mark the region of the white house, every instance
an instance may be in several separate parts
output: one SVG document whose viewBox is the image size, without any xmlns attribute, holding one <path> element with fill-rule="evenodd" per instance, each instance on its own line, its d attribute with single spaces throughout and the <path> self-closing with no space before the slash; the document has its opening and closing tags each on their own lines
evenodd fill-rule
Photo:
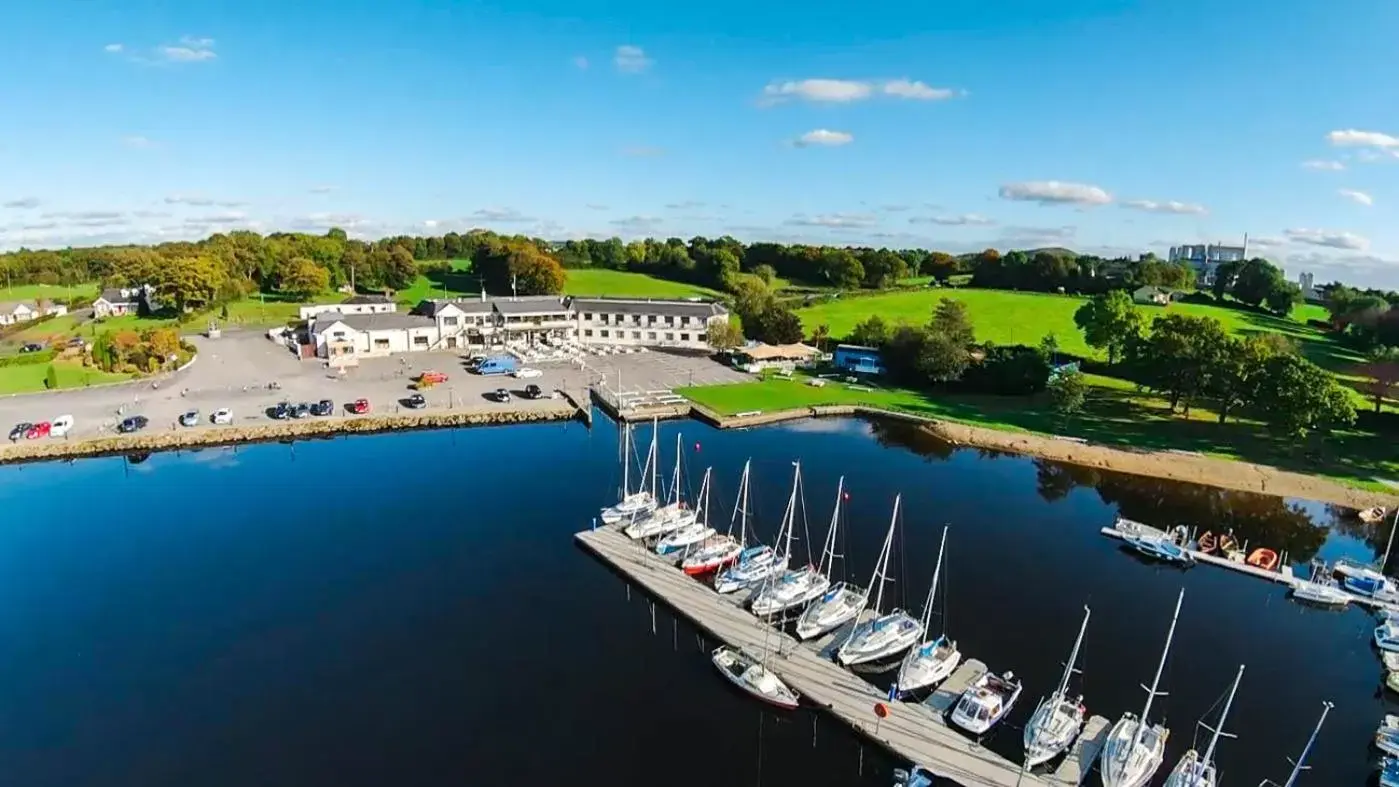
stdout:
<svg viewBox="0 0 1399 787">
<path fill-rule="evenodd" d="M 708 348 L 708 331 L 711 324 L 728 320 L 728 310 L 720 303 L 708 301 L 663 300 L 597 298 L 574 298 L 570 304 L 577 317 L 578 341 L 593 344 L 657 346 L 700 350 Z"/>
<path fill-rule="evenodd" d="M 304 305 L 299 308 L 299 317 L 303 320 L 308 320 L 324 312 L 337 312 L 344 315 L 355 315 L 389 313 L 397 312 L 397 305 L 392 299 L 385 295 L 372 295 L 357 295 L 337 304 L 326 304 Z"/>
<path fill-rule="evenodd" d="M 1138 304 L 1165 305 L 1169 305 L 1172 299 L 1172 291 L 1159 287 L 1150 285 L 1146 285 L 1139 288 L 1133 292 L 1133 300 Z"/>
<path fill-rule="evenodd" d="M 0 303 L 0 325 L 10 325 L 35 319 L 40 314 L 34 307 L 27 303 L 21 302 Z"/>
<path fill-rule="evenodd" d="M 138 313 L 143 300 L 149 298 L 152 290 L 149 284 L 138 287 L 118 288 L 107 288 L 103 290 L 93 304 L 94 318 L 104 318 Z"/>
</svg>

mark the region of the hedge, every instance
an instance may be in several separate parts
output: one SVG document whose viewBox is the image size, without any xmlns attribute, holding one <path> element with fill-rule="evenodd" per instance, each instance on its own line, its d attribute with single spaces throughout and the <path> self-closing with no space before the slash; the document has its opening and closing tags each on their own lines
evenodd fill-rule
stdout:
<svg viewBox="0 0 1399 787">
<path fill-rule="evenodd" d="M 0 367 L 19 366 L 51 363 L 57 355 L 57 349 L 46 349 L 41 351 L 0 357 Z"/>
</svg>

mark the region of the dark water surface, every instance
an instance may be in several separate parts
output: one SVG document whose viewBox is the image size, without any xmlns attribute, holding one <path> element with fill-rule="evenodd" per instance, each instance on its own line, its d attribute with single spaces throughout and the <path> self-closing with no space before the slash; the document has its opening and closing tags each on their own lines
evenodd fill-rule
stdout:
<svg viewBox="0 0 1399 787">
<path fill-rule="evenodd" d="M 571 542 L 618 484 L 615 427 L 601 419 L 591 432 L 577 424 L 425 432 L 151 456 L 135 464 L 119 458 L 0 468 L 0 771 L 0 783 L 40 787 L 479 785 L 597 784 L 690 786 L 887 784 L 892 762 L 827 715 L 768 713 L 722 683 L 690 628 L 659 609 L 653 634 L 649 603 Z M 727 519 L 743 458 L 752 457 L 755 524 L 765 537 L 774 533 L 790 485 L 791 459 L 802 459 L 811 537 L 820 545 L 840 473 L 847 476 L 847 564 L 860 583 L 867 581 L 897 491 L 907 508 L 890 592 L 920 610 L 944 522 L 948 524 L 946 623 L 966 655 L 1025 678 L 1026 695 L 988 746 L 1018 756 L 1020 726 L 1057 680 L 1085 603 L 1094 609 L 1081 664 L 1089 711 L 1113 718 L 1141 707 L 1179 587 L 1187 588 L 1181 622 L 1158 704 L 1174 734 L 1158 784 L 1194 736 L 1195 721 L 1219 701 L 1240 662 L 1248 665 L 1229 726 L 1240 738 L 1220 743 L 1221 784 L 1252 787 L 1265 777 L 1284 779 L 1326 699 L 1336 702 L 1301 785 L 1360 784 L 1370 773 L 1369 737 L 1383 713 L 1399 711 L 1379 689 L 1382 668 L 1369 643 L 1370 614 L 1302 609 L 1278 586 L 1204 565 L 1184 572 L 1143 564 L 1097 533 L 1118 514 L 1156 524 L 1228 529 L 1304 563 L 1313 556 L 1371 555 L 1386 535 L 1349 523 L 1328 507 L 1126 477 L 947 447 L 903 425 L 827 420 L 723 434 L 691 422 L 662 425 L 662 455 L 669 470 L 676 431 L 684 431 L 690 485 L 697 488 L 704 465 L 715 466 L 715 501 Z"/>
</svg>

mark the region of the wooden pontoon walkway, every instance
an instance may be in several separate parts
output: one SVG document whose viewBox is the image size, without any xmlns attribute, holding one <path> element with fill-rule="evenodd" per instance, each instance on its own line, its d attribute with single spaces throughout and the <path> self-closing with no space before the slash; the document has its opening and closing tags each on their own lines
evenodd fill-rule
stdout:
<svg viewBox="0 0 1399 787">
<path fill-rule="evenodd" d="M 710 587 L 685 575 L 673 563 L 650 552 L 610 527 L 575 534 L 578 542 L 629 580 L 671 607 L 712 637 L 761 658 L 764 646 L 772 652 L 767 665 L 803 697 L 804 704 L 819 706 L 900 757 L 966 787 L 1060 787 L 1080 785 L 1099 749 L 1108 722 L 1095 716 L 1087 723 L 1084 738 L 1058 768 L 1048 776 L 1021 772 L 1020 765 L 982 747 L 944 722 L 940 709 L 950 706 L 958 692 L 987 668 L 971 659 L 947 680 L 948 685 L 924 702 L 888 702 L 885 693 L 821 655 L 841 632 L 805 644 L 754 617 L 732 597 L 719 596 Z M 889 717 L 879 720 L 874 713 L 875 704 L 885 702 Z"/>
</svg>

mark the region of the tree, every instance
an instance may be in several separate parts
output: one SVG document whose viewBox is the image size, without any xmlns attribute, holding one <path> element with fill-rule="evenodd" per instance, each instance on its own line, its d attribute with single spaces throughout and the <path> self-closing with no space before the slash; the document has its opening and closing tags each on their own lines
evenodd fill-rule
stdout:
<svg viewBox="0 0 1399 787">
<path fill-rule="evenodd" d="M 1297 355 L 1277 355 L 1268 361 L 1261 390 L 1260 413 L 1271 428 L 1288 437 L 1302 438 L 1313 432 L 1324 434 L 1335 428 L 1354 424 L 1355 413 L 1348 394 L 1337 383 L 1332 375 L 1314 364 Z"/>
<path fill-rule="evenodd" d="M 953 335 L 936 331 L 927 331 L 918 357 L 917 366 L 918 370 L 929 379 L 935 382 L 951 382 L 959 379 L 971 363 L 970 349 Z"/>
<path fill-rule="evenodd" d="M 954 275 L 959 272 L 960 267 L 957 259 L 951 255 L 944 252 L 933 251 L 926 254 L 919 267 L 919 272 L 923 275 L 932 277 L 934 280 L 945 283 Z"/>
<path fill-rule="evenodd" d="M 889 328 L 883 319 L 878 314 L 874 314 L 857 324 L 847 338 L 850 343 L 870 347 L 881 347 L 888 341 L 890 334 Z"/>
<path fill-rule="evenodd" d="M 957 299 L 943 298 L 935 308 L 930 325 L 930 331 L 947 337 L 950 342 L 968 349 L 975 341 L 974 330 L 965 303 Z"/>
<path fill-rule="evenodd" d="M 1213 318 L 1174 314 L 1168 314 L 1155 320 L 1146 339 L 1134 345 L 1136 378 L 1149 388 L 1168 397 L 1171 411 L 1184 404 L 1184 412 L 1188 415 L 1192 401 L 1211 387 L 1211 377 L 1222 364 L 1229 340 L 1221 322 Z"/>
<path fill-rule="evenodd" d="M 766 286 L 771 287 L 776 277 L 776 270 L 770 265 L 762 264 L 755 267 L 752 271 L 753 275 L 757 276 Z"/>
<path fill-rule="evenodd" d="M 289 261 L 281 278 L 281 289 L 292 296 L 307 299 L 328 289 L 329 285 L 329 272 L 308 258 L 300 257 Z"/>
<path fill-rule="evenodd" d="M 822 323 L 817 325 L 812 334 L 813 342 L 818 349 L 824 350 L 824 343 L 829 340 L 830 334 L 829 324 Z"/>
<path fill-rule="evenodd" d="M 389 252 L 387 259 L 379 272 L 380 283 L 385 287 L 394 290 L 405 289 L 411 285 L 417 277 L 419 273 L 411 252 L 402 246 L 395 245 Z"/>
<path fill-rule="evenodd" d="M 152 282 L 161 297 L 169 299 L 177 310 L 183 311 L 202 307 L 214 301 L 216 296 L 226 279 L 226 269 L 211 255 L 182 256 L 169 258 L 153 276 Z"/>
<path fill-rule="evenodd" d="M 1084 333 L 1085 341 L 1090 347 L 1107 352 L 1109 365 L 1114 365 L 1125 356 L 1127 349 L 1141 335 L 1143 320 L 1130 295 L 1121 290 L 1114 290 L 1107 293 L 1095 296 L 1081 306 L 1074 314 L 1074 323 Z"/>
<path fill-rule="evenodd" d="M 742 346 L 744 340 L 742 330 L 730 320 L 726 319 L 721 322 L 716 322 L 710 325 L 707 335 L 707 341 L 710 347 L 719 352 L 727 351 Z"/>
<path fill-rule="evenodd" d="M 1244 338 L 1230 337 L 1225 339 L 1219 358 L 1209 377 L 1206 391 L 1215 399 L 1219 422 L 1224 424 L 1230 415 L 1239 410 L 1254 406 L 1260 401 L 1268 363 L 1274 356 L 1292 352 L 1292 348 L 1284 342 L 1275 341 L 1282 338 L 1275 334 L 1255 334 Z"/>
<path fill-rule="evenodd" d="M 799 342 L 803 339 L 802 325 L 798 316 L 788 308 L 774 304 L 751 319 L 754 323 L 750 335 L 759 340 L 769 344 L 787 344 Z M 745 330 L 750 325 L 750 318 L 744 317 Z"/>
<path fill-rule="evenodd" d="M 486 287 L 497 292 L 514 292 L 523 295 L 557 294 L 562 292 L 566 279 L 566 273 L 556 259 L 528 240 L 510 239 L 489 244 L 479 249 L 474 262 L 474 269 L 483 277 Z"/>
<path fill-rule="evenodd" d="M 1280 279 L 1274 282 L 1274 286 L 1264 298 L 1264 303 L 1268 310 L 1280 316 L 1285 316 L 1289 315 L 1293 307 L 1304 300 L 1299 285 Z"/>
<path fill-rule="evenodd" d="M 1374 403 L 1374 410 L 1377 414 L 1381 411 L 1385 398 L 1390 397 L 1392 389 L 1399 384 L 1399 347 L 1381 346 L 1375 348 L 1368 354 L 1367 361 L 1361 366 L 1360 370 L 1364 376 L 1370 379 L 1369 391 Z"/>
<path fill-rule="evenodd" d="M 1041 340 L 1038 346 L 1039 351 L 1046 363 L 1051 364 L 1056 363 L 1060 348 L 1057 337 L 1054 333 L 1047 333 Z"/>
<path fill-rule="evenodd" d="M 146 344 L 152 354 L 159 356 L 162 362 L 178 354 L 180 347 L 180 339 L 178 331 L 172 328 L 156 328 L 145 332 L 142 337 L 142 341 Z"/>
<path fill-rule="evenodd" d="M 59 386 L 59 381 L 55 365 L 50 363 L 46 369 L 45 384 L 46 388 L 50 390 L 56 390 Z"/>
<path fill-rule="evenodd" d="M 1083 374 L 1077 371 L 1072 371 L 1055 375 L 1049 379 L 1047 388 L 1052 406 L 1059 414 L 1070 415 L 1080 412 L 1086 399 L 1087 384 Z"/>
<path fill-rule="evenodd" d="M 845 249 L 826 249 L 819 259 L 825 280 L 835 287 L 843 289 L 855 289 L 861 285 L 865 277 L 864 267 L 856 257 Z"/>
</svg>

